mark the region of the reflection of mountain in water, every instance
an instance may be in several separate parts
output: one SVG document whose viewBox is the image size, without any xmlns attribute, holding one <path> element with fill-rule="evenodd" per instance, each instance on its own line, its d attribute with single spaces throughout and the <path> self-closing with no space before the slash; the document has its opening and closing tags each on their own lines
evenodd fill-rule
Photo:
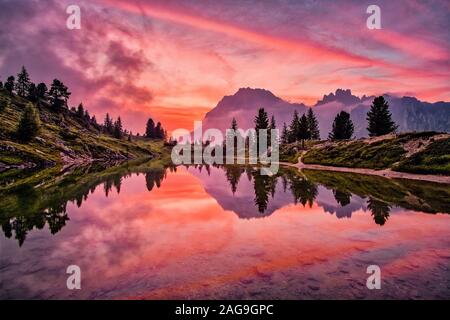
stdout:
<svg viewBox="0 0 450 320">
<path fill-rule="evenodd" d="M 239 217 L 244 219 L 257 218 L 268 216 L 277 210 L 285 206 L 293 203 L 312 206 L 317 193 L 316 186 L 297 174 L 289 174 L 289 172 L 283 172 L 271 177 L 260 175 L 258 168 L 237 166 L 213 167 L 208 170 L 200 170 L 200 166 L 188 168 L 189 172 L 201 179 L 203 185 L 207 193 L 214 197 L 222 208 L 236 213 Z"/>
<path fill-rule="evenodd" d="M 450 189 L 447 185 L 430 183 L 421 181 L 393 180 L 380 177 L 343 173 L 306 170 L 300 173 L 294 168 L 281 168 L 275 176 L 261 176 L 259 168 L 248 166 L 226 166 L 216 167 L 201 165 L 186 168 L 190 173 L 199 178 L 207 193 L 213 197 L 223 209 L 234 212 L 240 218 L 246 219 L 266 217 L 284 206 L 293 204 L 310 207 L 315 203 L 338 218 L 350 218 L 356 210 L 369 211 L 375 223 L 383 226 L 392 214 L 399 208 L 429 213 L 450 213 Z M 0 223 L 6 238 L 15 237 L 22 246 L 29 231 L 35 228 L 42 229 L 47 225 L 52 234 L 59 232 L 70 219 L 66 210 L 68 202 L 74 202 L 79 208 L 98 187 L 103 188 L 106 198 L 114 190 L 120 194 L 123 180 L 134 174 L 144 174 L 146 186 L 149 191 L 162 187 L 168 171 L 176 171 L 177 167 L 143 162 L 133 162 L 118 166 L 109 167 L 99 164 L 74 169 L 39 185 L 27 185 L 3 193 L 0 199 Z"/>
<path fill-rule="evenodd" d="M 172 171 L 176 171 L 176 167 L 166 167 L 162 166 L 154 167 L 141 166 L 136 162 L 108 168 L 105 164 L 94 164 L 84 167 L 79 167 L 70 172 L 66 172 L 52 181 L 42 186 L 25 185 L 19 189 L 5 194 L 0 201 L 0 223 L 6 238 L 12 238 L 13 232 L 21 247 L 24 242 L 29 231 L 35 228 L 41 230 L 47 225 L 52 234 L 59 232 L 66 224 L 69 219 L 66 208 L 69 202 L 74 202 L 79 208 L 86 199 L 94 192 L 98 186 L 102 187 L 106 198 L 114 190 L 120 195 L 122 181 L 134 173 L 144 173 L 146 180 L 147 188 L 150 192 L 154 187 L 161 188 L 161 182 L 166 176 L 166 172 L 168 168 Z"/>
<path fill-rule="evenodd" d="M 318 187 L 319 192 L 316 201 L 318 205 L 331 214 L 335 214 L 337 218 L 351 218 L 353 212 L 360 210 L 367 211 L 367 201 L 363 198 L 356 195 L 338 190 L 332 190 L 328 189 L 323 186 Z"/>
<path fill-rule="evenodd" d="M 237 166 L 209 167 L 204 171 L 201 166 L 195 166 L 187 169 L 201 180 L 207 193 L 216 199 L 223 209 L 232 211 L 244 219 L 265 217 L 270 215 L 277 210 L 292 203 L 311 206 L 314 202 L 325 211 L 336 215 L 337 218 L 351 218 L 353 212 L 360 210 L 371 212 L 374 222 L 380 225 L 384 225 L 389 217 L 393 206 L 401 207 L 411 210 L 432 213 L 450 213 L 450 206 L 443 200 L 450 197 L 449 186 L 418 181 L 400 180 L 391 180 L 386 178 L 333 172 L 307 171 L 300 174 L 293 169 L 281 169 L 274 177 L 261 176 L 257 168 Z"/>
</svg>

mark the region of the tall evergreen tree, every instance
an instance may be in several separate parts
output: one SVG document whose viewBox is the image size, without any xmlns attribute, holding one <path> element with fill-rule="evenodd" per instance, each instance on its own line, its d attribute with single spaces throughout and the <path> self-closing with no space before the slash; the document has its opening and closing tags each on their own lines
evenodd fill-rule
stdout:
<svg viewBox="0 0 450 320">
<path fill-rule="evenodd" d="M 259 141 L 259 130 L 265 129 L 269 129 L 269 122 L 268 115 L 264 108 L 260 108 L 257 115 L 254 120 L 256 135 L 255 137 L 257 145 L 258 154 L 262 152 L 266 152 L 260 148 Z"/>
<path fill-rule="evenodd" d="M 146 127 L 145 136 L 148 138 L 155 138 L 155 124 L 153 120 L 154 119 L 149 118 L 147 122 Z"/>
<path fill-rule="evenodd" d="M 17 94 L 21 97 L 26 97 L 28 93 L 28 91 L 30 84 L 29 74 L 28 73 L 24 66 L 22 66 L 22 68 L 20 72 L 19 72 L 17 76 L 16 89 Z"/>
<path fill-rule="evenodd" d="M 289 144 L 298 140 L 299 130 L 299 125 L 300 121 L 299 116 L 297 110 L 295 110 L 293 116 L 291 123 L 289 127 Z"/>
<path fill-rule="evenodd" d="M 85 111 L 82 103 L 81 102 L 78 106 L 77 111 L 76 113 L 79 118 L 83 118 L 85 114 Z"/>
<path fill-rule="evenodd" d="M 390 133 L 395 132 L 398 127 L 392 119 L 392 116 L 389 110 L 389 105 L 382 95 L 374 99 L 372 103 L 371 107 L 367 115 L 369 137 L 384 135 Z"/>
<path fill-rule="evenodd" d="M 287 128 L 286 123 L 283 123 L 283 126 L 281 138 L 281 144 L 288 144 L 289 142 L 289 132 Z"/>
<path fill-rule="evenodd" d="M 12 95 L 15 88 L 15 80 L 14 76 L 9 76 L 7 79 L 7 80 L 4 85 L 5 90 L 7 90 Z"/>
<path fill-rule="evenodd" d="M 45 83 L 39 83 L 37 86 L 37 91 L 38 99 L 39 99 L 43 100 L 47 98 L 47 93 L 48 89 Z"/>
<path fill-rule="evenodd" d="M 271 130 L 275 130 L 276 128 L 276 123 L 274 115 L 272 115 L 271 118 L 269 127 L 268 136 L 268 144 L 271 145 L 271 137 L 272 135 Z M 275 140 L 278 140 L 279 137 L 275 137 Z"/>
<path fill-rule="evenodd" d="M 113 121 L 108 112 L 104 120 L 104 131 L 109 134 L 113 134 L 113 130 L 114 126 L 113 125 Z"/>
<path fill-rule="evenodd" d="M 302 141 L 302 148 L 304 148 L 304 141 L 310 137 L 308 120 L 305 114 L 303 114 L 299 121 L 298 132 L 298 134 L 297 139 Z"/>
<path fill-rule="evenodd" d="M 307 115 L 308 124 L 309 138 L 309 139 L 314 140 L 319 140 L 320 138 L 320 133 L 318 125 L 318 122 L 312 108 L 309 108 Z"/>
<path fill-rule="evenodd" d="M 239 134 L 237 130 L 238 130 L 238 125 L 236 120 L 233 116 L 232 122 L 231 120 L 231 125 L 230 129 L 238 135 Z M 234 146 L 236 149 L 237 145 L 237 137 L 232 133 L 227 133 L 227 137 L 225 143 L 230 140 L 234 137 Z"/>
<path fill-rule="evenodd" d="M 68 90 L 68 89 L 60 80 L 56 79 L 54 79 L 51 86 L 49 93 L 51 102 L 53 107 L 57 108 L 62 107 L 67 105 L 67 101 L 69 97 L 71 94 Z"/>
<path fill-rule="evenodd" d="M 258 111 L 258 113 L 254 121 L 255 125 L 255 129 L 258 134 L 258 129 L 268 129 L 269 127 L 269 121 L 267 113 L 264 109 L 265 108 L 260 108 Z"/>
<path fill-rule="evenodd" d="M 114 124 L 114 129 L 113 134 L 116 139 L 121 139 L 123 136 L 123 131 L 122 122 L 120 117 L 120 115 Z"/>
<path fill-rule="evenodd" d="M 38 133 L 40 129 L 40 123 L 39 114 L 36 108 L 30 103 L 26 107 L 20 119 L 19 124 L 17 130 L 17 137 L 22 141 L 29 141 L 35 137 Z"/>
<path fill-rule="evenodd" d="M 164 132 L 164 130 L 160 122 L 158 122 L 155 128 L 154 134 L 156 139 L 165 139 Z"/>
<path fill-rule="evenodd" d="M 28 87 L 27 95 L 27 99 L 33 102 L 37 102 L 38 100 L 38 91 L 36 85 L 34 83 L 30 83 L 30 85 Z"/>
<path fill-rule="evenodd" d="M 332 126 L 332 130 L 329 134 L 329 139 L 335 140 L 350 139 L 351 139 L 354 131 L 354 128 L 353 123 L 350 118 L 350 114 L 344 111 L 341 111 L 335 118 Z"/>
</svg>

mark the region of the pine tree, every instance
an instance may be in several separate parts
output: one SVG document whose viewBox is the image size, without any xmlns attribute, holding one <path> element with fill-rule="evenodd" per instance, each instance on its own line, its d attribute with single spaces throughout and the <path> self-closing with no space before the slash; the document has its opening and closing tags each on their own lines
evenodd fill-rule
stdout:
<svg viewBox="0 0 450 320">
<path fill-rule="evenodd" d="M 299 116 L 297 110 L 295 110 L 294 113 L 293 118 L 289 127 L 289 144 L 298 140 L 299 132 L 299 123 L 300 121 Z"/>
<path fill-rule="evenodd" d="M 258 135 L 258 130 L 261 129 L 268 129 L 269 127 L 269 123 L 268 116 L 264 108 L 260 108 L 258 111 L 258 113 L 254 121 L 255 125 L 255 129 Z"/>
<path fill-rule="evenodd" d="M 258 154 L 262 153 L 266 152 L 260 148 L 259 141 L 259 130 L 268 129 L 269 129 L 269 121 L 267 113 L 264 109 L 265 108 L 260 108 L 257 115 L 254 120 L 255 126 L 256 135 L 255 137 L 257 145 Z"/>
<path fill-rule="evenodd" d="M 308 120 L 305 114 L 303 114 L 299 121 L 298 132 L 298 139 L 302 141 L 302 148 L 304 148 L 304 140 L 309 139 L 310 135 L 309 130 Z"/>
<path fill-rule="evenodd" d="M 21 97 L 26 97 L 28 93 L 28 91 L 30 84 L 29 74 L 28 73 L 24 66 L 23 65 L 21 70 L 17 76 L 16 89 L 17 94 Z"/>
<path fill-rule="evenodd" d="M 132 132 L 131 130 L 128 136 L 128 142 L 132 142 Z"/>
<path fill-rule="evenodd" d="M 3 83 L 4 82 L 0 81 L 0 89 L 3 89 Z"/>
<path fill-rule="evenodd" d="M 59 80 L 58 79 L 54 79 L 51 86 L 49 93 L 51 102 L 53 107 L 55 108 L 59 108 L 67 105 L 67 101 L 69 97 L 72 93 L 68 92 L 68 88 Z"/>
<path fill-rule="evenodd" d="M 318 125 L 318 122 L 312 108 L 309 108 L 307 116 L 308 123 L 309 139 L 314 140 L 319 140 L 320 138 L 320 133 Z"/>
<path fill-rule="evenodd" d="M 163 130 L 162 126 L 160 122 L 158 122 L 155 128 L 154 133 L 154 137 L 157 139 L 162 139 L 166 138 L 164 136 L 164 128 Z"/>
<path fill-rule="evenodd" d="M 272 115 L 269 127 L 268 134 L 268 143 L 269 147 L 271 144 L 271 139 L 272 135 L 271 130 L 275 130 L 276 128 L 276 124 L 274 115 Z M 276 135 L 275 140 L 278 140 L 278 138 Z"/>
<path fill-rule="evenodd" d="M 234 133 L 239 134 L 237 130 L 238 130 L 238 125 L 236 119 L 233 117 L 231 124 L 231 125 L 230 129 L 233 130 L 233 133 L 227 133 L 227 138 L 225 142 L 225 143 L 230 140 L 231 140 L 232 137 L 234 137 L 234 146 L 236 149 L 237 145 L 237 137 L 234 136 Z"/>
<path fill-rule="evenodd" d="M 289 132 L 287 128 L 286 123 L 283 123 L 283 126 L 281 138 L 281 143 L 284 144 L 288 144 L 289 142 Z"/>
<path fill-rule="evenodd" d="M 38 99 L 45 100 L 47 97 L 47 93 L 48 89 L 45 83 L 39 83 L 37 86 L 37 91 Z"/>
<path fill-rule="evenodd" d="M 123 131 L 122 122 L 120 116 L 119 116 L 117 120 L 114 124 L 114 129 L 113 134 L 116 139 L 121 139 L 123 136 Z"/>
<path fill-rule="evenodd" d="M 83 118 L 85 113 L 84 108 L 82 103 L 81 102 L 78 106 L 77 111 L 76 113 L 79 118 Z"/>
<path fill-rule="evenodd" d="M 33 102 L 37 102 L 38 100 L 38 93 L 36 85 L 34 83 L 30 83 L 30 85 L 28 87 L 27 95 L 27 99 Z"/>
<path fill-rule="evenodd" d="M 147 122 L 146 127 L 145 136 L 148 138 L 155 138 L 155 124 L 153 120 L 154 119 L 149 118 Z"/>
<path fill-rule="evenodd" d="M 15 80 L 14 76 L 9 76 L 7 79 L 7 80 L 4 85 L 5 90 L 7 90 L 10 94 L 14 94 L 13 93 L 15 86 Z"/>
<path fill-rule="evenodd" d="M 35 137 L 38 133 L 40 128 L 40 123 L 39 114 L 36 108 L 30 103 L 26 107 L 21 117 L 17 130 L 17 137 L 22 141 L 29 141 Z"/>
<path fill-rule="evenodd" d="M 398 127 L 392 119 L 392 116 L 389 110 L 389 105 L 382 95 L 374 99 L 370 109 L 367 115 L 368 126 L 369 136 L 378 136 L 388 134 L 396 131 L 397 127 Z"/>
<path fill-rule="evenodd" d="M 351 139 L 354 131 L 354 128 L 353 123 L 350 118 L 350 114 L 344 111 L 341 111 L 335 118 L 332 126 L 332 130 L 329 135 L 329 139 L 335 140 L 350 139 Z"/>
<path fill-rule="evenodd" d="M 104 129 L 105 133 L 109 134 L 113 134 L 113 128 L 114 130 L 113 121 L 110 116 L 108 112 L 104 120 Z"/>
</svg>

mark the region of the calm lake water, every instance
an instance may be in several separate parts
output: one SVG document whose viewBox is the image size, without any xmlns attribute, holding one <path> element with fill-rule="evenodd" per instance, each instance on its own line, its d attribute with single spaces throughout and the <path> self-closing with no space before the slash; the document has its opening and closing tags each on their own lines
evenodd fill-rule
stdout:
<svg viewBox="0 0 450 320">
<path fill-rule="evenodd" d="M 2 194 L 0 216 L 3 231 L 0 235 L 0 298 L 75 299 L 282 299 L 346 298 L 359 299 L 411 298 L 415 299 L 450 298 L 450 186 L 415 181 L 395 180 L 360 175 L 313 171 L 298 172 L 293 169 L 283 169 L 274 177 L 261 176 L 256 168 L 236 166 L 226 167 L 166 167 L 149 164 L 119 166 L 102 171 L 98 168 L 86 168 L 61 176 L 57 182 L 33 188 L 25 187 L 12 193 Z M 68 290 L 66 269 L 70 264 L 81 267 L 81 290 Z M 368 265 L 378 265 L 381 269 L 381 290 L 369 290 L 366 286 Z"/>
</svg>

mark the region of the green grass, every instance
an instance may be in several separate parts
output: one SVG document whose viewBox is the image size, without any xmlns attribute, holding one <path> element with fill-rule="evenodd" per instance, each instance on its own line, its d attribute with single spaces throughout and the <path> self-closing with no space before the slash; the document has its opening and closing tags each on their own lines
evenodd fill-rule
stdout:
<svg viewBox="0 0 450 320">
<path fill-rule="evenodd" d="M 446 139 L 440 140 L 431 143 L 422 151 L 414 154 L 410 157 L 403 160 L 398 165 L 394 166 L 394 170 L 403 172 L 427 174 L 435 174 L 450 175 L 450 138 Z"/>
<path fill-rule="evenodd" d="M 142 138 L 136 138 L 131 142 L 124 138 L 120 140 L 104 134 L 91 125 L 87 125 L 73 113 L 68 110 L 62 110 L 58 113 L 53 111 L 49 105 L 41 104 L 38 108 L 42 124 L 41 129 L 37 137 L 28 143 L 22 143 L 16 139 L 15 134 L 22 113 L 28 101 L 16 96 L 11 96 L 4 90 L 0 89 L 0 136 L 0 166 L 6 166 L 30 163 L 37 167 L 42 168 L 64 164 L 66 159 L 93 159 L 109 161 L 113 159 L 127 159 L 167 157 L 170 152 L 169 148 L 165 147 L 162 141 Z"/>
<path fill-rule="evenodd" d="M 393 205 L 399 206 L 408 209 L 430 213 L 450 213 L 450 203 L 446 200 L 450 198 L 450 189 L 448 184 L 442 184 L 416 180 L 398 179 L 388 179 L 383 177 L 357 174 L 314 170 L 303 170 L 304 175 L 312 182 L 321 184 L 332 190 L 337 190 L 350 193 L 355 194 L 363 198 L 367 197 Z"/>
<path fill-rule="evenodd" d="M 307 164 L 316 164 L 341 167 L 361 168 L 380 169 L 384 169 L 389 167 L 403 158 L 406 152 L 397 139 L 388 139 L 369 144 L 363 141 L 339 142 L 322 147 L 314 148 L 309 151 L 303 156 L 302 161 Z"/>
</svg>

